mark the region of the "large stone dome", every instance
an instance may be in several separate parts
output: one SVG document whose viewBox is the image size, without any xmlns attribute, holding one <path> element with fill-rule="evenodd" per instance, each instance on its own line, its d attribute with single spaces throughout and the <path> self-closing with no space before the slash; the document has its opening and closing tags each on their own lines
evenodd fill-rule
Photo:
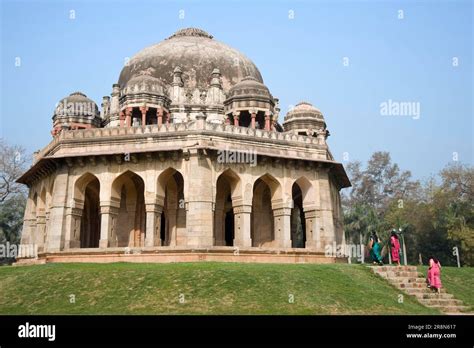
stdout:
<svg viewBox="0 0 474 348">
<path fill-rule="evenodd" d="M 183 80 L 185 88 L 196 89 L 207 89 L 210 83 L 213 70 L 217 68 L 221 74 L 223 90 L 226 92 L 245 77 L 249 76 L 263 83 L 262 77 L 258 69 L 253 62 L 240 52 L 216 40 L 203 30 L 192 28 L 180 30 L 162 42 L 144 49 L 131 58 L 127 65 L 122 69 L 118 83 L 123 89 L 131 79 L 140 75 L 149 75 L 161 80 L 169 86 L 173 81 L 173 72 L 176 67 L 181 67 Z"/>
</svg>

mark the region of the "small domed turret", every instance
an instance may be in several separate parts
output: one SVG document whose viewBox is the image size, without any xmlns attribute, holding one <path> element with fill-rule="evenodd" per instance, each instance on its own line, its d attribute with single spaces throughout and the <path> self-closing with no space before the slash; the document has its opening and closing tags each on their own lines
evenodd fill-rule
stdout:
<svg viewBox="0 0 474 348">
<path fill-rule="evenodd" d="M 315 107 L 311 104 L 307 102 L 300 102 L 291 110 L 287 114 L 284 119 L 283 126 L 286 131 L 292 131 L 297 133 L 303 135 L 317 136 L 318 132 L 324 131 L 328 136 L 329 134 L 326 129 L 326 124 L 323 115 L 320 110 Z"/>
<path fill-rule="evenodd" d="M 59 133 L 61 129 L 75 129 L 96 128 L 101 126 L 101 120 L 98 107 L 94 101 L 90 99 L 82 92 L 75 92 L 60 100 L 56 106 L 53 117 L 53 127 L 52 134 L 55 135 Z"/>
</svg>

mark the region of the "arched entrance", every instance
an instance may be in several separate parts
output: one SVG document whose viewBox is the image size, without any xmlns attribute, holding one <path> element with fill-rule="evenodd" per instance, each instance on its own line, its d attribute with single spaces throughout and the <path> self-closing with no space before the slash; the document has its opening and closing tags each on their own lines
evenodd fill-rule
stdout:
<svg viewBox="0 0 474 348">
<path fill-rule="evenodd" d="M 114 180 L 112 186 L 113 198 L 119 202 L 118 214 L 115 234 L 116 244 L 119 247 L 135 247 L 144 246 L 145 234 L 146 227 L 145 224 L 146 220 L 145 216 L 144 191 L 144 181 L 140 176 L 130 171 L 127 171 Z"/>
<path fill-rule="evenodd" d="M 275 201 L 280 194 L 281 190 L 280 185 L 277 180 L 267 173 L 255 181 L 253 189 L 251 228 L 252 246 L 259 247 L 265 247 L 274 246 L 275 242 L 274 219 L 274 214 L 272 201 Z"/>
<path fill-rule="evenodd" d="M 181 232 L 186 229 L 186 214 L 184 196 L 184 179 L 180 172 L 179 172 L 173 168 L 168 168 L 158 177 L 158 199 L 163 201 L 163 206 L 160 223 L 160 237 L 162 246 L 174 246 L 178 245 L 180 241 L 179 237 L 185 234 Z"/>
<path fill-rule="evenodd" d="M 100 184 L 98 179 L 95 177 L 85 186 L 84 197 L 84 206 L 81 219 L 80 230 L 80 248 L 95 248 L 99 247 L 100 233 Z"/>
<path fill-rule="evenodd" d="M 214 245 L 221 246 L 233 246 L 235 237 L 235 220 L 233 200 L 233 195 L 235 195 L 237 186 L 239 185 L 239 177 L 232 170 L 228 169 L 219 176 L 216 185 L 216 197 L 214 215 Z"/>
<path fill-rule="evenodd" d="M 314 204 L 315 200 L 315 195 L 313 187 L 309 180 L 303 176 L 295 181 L 292 186 L 292 195 L 293 207 L 291 213 L 291 246 L 294 248 L 308 248 L 315 247 L 314 233 L 318 233 L 315 229 L 315 208 Z"/>
<path fill-rule="evenodd" d="M 292 194 L 293 206 L 291 214 L 291 244 L 292 248 L 304 248 L 306 241 L 306 235 L 305 216 L 303 208 L 303 198 L 301 189 L 297 183 L 294 183 L 292 187 Z"/>
</svg>

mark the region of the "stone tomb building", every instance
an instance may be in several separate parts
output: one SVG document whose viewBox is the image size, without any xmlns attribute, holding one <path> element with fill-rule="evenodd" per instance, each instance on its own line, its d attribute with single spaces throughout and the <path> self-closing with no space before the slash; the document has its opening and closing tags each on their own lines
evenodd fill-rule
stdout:
<svg viewBox="0 0 474 348">
<path fill-rule="evenodd" d="M 40 261 L 108 262 L 117 261 L 156 262 L 211 260 L 251 262 L 335 262 L 323 255 L 326 244 L 344 243 L 340 197 L 339 191 L 350 183 L 342 165 L 334 160 L 325 141 L 329 134 L 324 117 L 317 108 L 306 102 L 299 103 L 285 116 L 282 125 L 278 121 L 279 112 L 278 101 L 264 83 L 258 68 L 242 53 L 218 41 L 200 29 L 182 29 L 163 41 L 140 51 L 124 67 L 110 97 L 104 97 L 100 108 L 82 92 L 72 93 L 58 103 L 53 116 L 52 141 L 42 150 L 36 153 L 33 165 L 18 181 L 29 186 L 21 244 L 38 246 Z"/>
</svg>

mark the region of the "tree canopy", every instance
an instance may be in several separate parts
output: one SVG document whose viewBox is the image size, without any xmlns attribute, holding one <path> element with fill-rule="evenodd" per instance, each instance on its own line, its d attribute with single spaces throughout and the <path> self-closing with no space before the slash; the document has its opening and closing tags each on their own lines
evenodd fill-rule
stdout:
<svg viewBox="0 0 474 348">
<path fill-rule="evenodd" d="M 462 264 L 473 265 L 474 233 L 474 190 L 473 186 L 474 168 L 458 163 L 453 163 L 444 168 L 436 178 L 431 178 L 424 183 L 412 179 L 410 171 L 401 171 L 396 163 L 392 163 L 389 152 L 375 152 L 369 160 L 365 169 L 360 162 L 349 163 L 347 169 L 354 187 L 342 196 L 343 202 L 346 239 L 355 243 L 361 235 L 366 241 L 369 233 L 375 230 L 384 241 L 388 242 L 389 231 L 394 228 L 403 230 L 406 243 L 408 262 L 418 263 L 420 253 L 425 264 L 430 256 L 436 256 L 443 264 L 456 264 L 456 259 L 453 253 L 453 247 L 459 247 Z"/>
</svg>

